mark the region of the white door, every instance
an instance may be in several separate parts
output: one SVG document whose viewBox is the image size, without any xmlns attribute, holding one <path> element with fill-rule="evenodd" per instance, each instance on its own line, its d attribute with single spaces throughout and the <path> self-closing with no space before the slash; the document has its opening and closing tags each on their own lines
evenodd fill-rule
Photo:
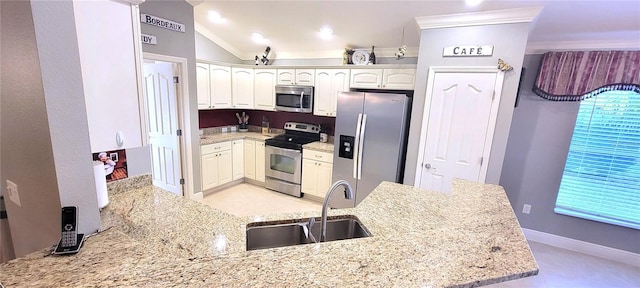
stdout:
<svg viewBox="0 0 640 288">
<path fill-rule="evenodd" d="M 430 72 L 426 98 L 431 100 L 425 104 L 426 126 L 426 136 L 423 145 L 423 160 L 417 174 L 421 177 L 419 187 L 435 191 L 450 192 L 453 178 L 458 178 L 481 182 L 485 181 L 486 169 L 499 101 L 499 96 L 503 73 L 498 74 L 497 69 L 491 69 L 486 72 L 451 72 L 445 71 L 437 72 L 433 70 Z"/>
<path fill-rule="evenodd" d="M 174 64 L 163 62 L 156 62 L 154 63 L 144 63 L 144 81 L 146 97 L 148 102 L 149 114 L 149 143 L 151 150 L 151 157 L 153 169 L 152 176 L 153 185 L 169 191 L 178 195 L 182 195 L 182 187 L 180 183 L 181 175 L 181 165 L 179 139 L 177 133 L 179 128 L 178 124 L 178 112 L 176 92 L 177 85 L 174 81 Z"/>
</svg>

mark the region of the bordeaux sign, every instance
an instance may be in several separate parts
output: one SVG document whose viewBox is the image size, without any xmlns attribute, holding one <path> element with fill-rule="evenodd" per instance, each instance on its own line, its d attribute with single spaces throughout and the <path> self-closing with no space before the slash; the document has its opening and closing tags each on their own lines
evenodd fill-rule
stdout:
<svg viewBox="0 0 640 288">
<path fill-rule="evenodd" d="M 175 22 L 158 17 L 152 15 L 144 14 L 140 14 L 141 18 L 141 23 L 143 23 L 163 28 L 170 30 L 184 33 L 186 32 L 185 25 L 181 23 Z"/>
<path fill-rule="evenodd" d="M 493 53 L 493 45 L 468 45 L 464 46 L 448 46 L 444 47 L 443 56 L 448 57 L 454 57 L 477 56 L 491 56 Z"/>
</svg>

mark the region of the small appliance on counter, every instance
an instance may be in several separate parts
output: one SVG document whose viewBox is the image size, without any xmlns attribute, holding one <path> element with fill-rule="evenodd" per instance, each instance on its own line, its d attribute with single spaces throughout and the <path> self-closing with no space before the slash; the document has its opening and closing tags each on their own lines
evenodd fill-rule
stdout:
<svg viewBox="0 0 640 288">
<path fill-rule="evenodd" d="M 238 131 L 243 132 L 247 132 L 248 130 L 248 125 L 249 115 L 246 115 L 245 112 L 242 112 L 242 116 L 241 117 L 239 113 L 236 113 L 236 116 L 238 119 L 239 120 Z"/>
<path fill-rule="evenodd" d="M 267 117 L 265 116 L 263 116 L 262 125 L 262 134 L 265 135 L 269 134 L 269 122 Z"/>
<path fill-rule="evenodd" d="M 306 144 L 320 140 L 320 126 L 318 125 L 293 122 L 286 122 L 284 128 L 286 133 L 265 140 L 265 187 L 272 190 L 298 197 L 302 196 L 301 190 L 302 168 L 302 146 Z"/>
</svg>

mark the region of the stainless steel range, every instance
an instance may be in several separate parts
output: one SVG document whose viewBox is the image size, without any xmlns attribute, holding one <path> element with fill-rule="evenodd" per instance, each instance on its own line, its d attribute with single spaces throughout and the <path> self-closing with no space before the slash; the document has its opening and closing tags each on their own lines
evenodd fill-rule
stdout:
<svg viewBox="0 0 640 288">
<path fill-rule="evenodd" d="M 319 125 L 293 122 L 286 122 L 284 127 L 285 133 L 269 139 L 265 139 L 265 177 L 266 175 L 265 187 L 272 190 L 298 197 L 302 196 L 301 189 L 302 167 L 302 145 L 320 140 L 320 129 Z"/>
</svg>

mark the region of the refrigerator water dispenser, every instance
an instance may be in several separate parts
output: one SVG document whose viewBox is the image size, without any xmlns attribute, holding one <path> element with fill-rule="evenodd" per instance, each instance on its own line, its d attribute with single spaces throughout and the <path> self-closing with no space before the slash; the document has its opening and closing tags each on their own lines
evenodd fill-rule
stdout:
<svg viewBox="0 0 640 288">
<path fill-rule="evenodd" d="M 340 157 L 342 158 L 353 159 L 355 137 L 351 136 L 340 135 L 339 140 L 340 141 L 339 156 Z"/>
</svg>

